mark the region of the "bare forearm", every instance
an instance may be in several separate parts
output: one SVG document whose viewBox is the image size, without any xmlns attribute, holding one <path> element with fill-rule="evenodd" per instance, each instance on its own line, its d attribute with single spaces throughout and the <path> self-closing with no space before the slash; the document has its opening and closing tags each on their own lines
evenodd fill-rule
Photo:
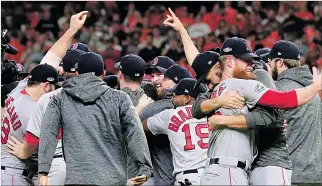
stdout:
<svg viewBox="0 0 322 186">
<path fill-rule="evenodd" d="M 206 114 L 218 109 L 221 108 L 222 104 L 217 98 L 213 98 L 215 99 L 206 100 L 201 103 L 200 107 L 202 112 Z"/>
<path fill-rule="evenodd" d="M 218 127 L 224 127 L 238 129 L 247 129 L 247 122 L 245 116 L 241 115 L 237 115 L 239 116 L 219 116 L 214 123 L 211 119 L 209 122 L 210 126 L 211 124 L 212 129 L 214 129 Z"/>
<path fill-rule="evenodd" d="M 60 58 L 62 58 L 64 57 L 69 46 L 71 42 L 74 37 L 74 36 L 77 32 L 77 30 L 69 28 L 61 38 L 53 45 L 49 51 L 53 53 L 55 55 Z"/>
<path fill-rule="evenodd" d="M 193 61 L 199 53 L 198 49 L 196 47 L 190 37 L 187 31 L 187 30 L 184 29 L 183 31 L 180 31 L 180 34 L 182 42 L 184 47 L 185 55 L 190 66 L 192 65 Z"/>
<path fill-rule="evenodd" d="M 31 157 L 34 152 L 36 152 L 36 151 L 38 147 L 38 146 L 31 145 L 26 143 L 27 142 L 24 142 L 23 147 L 22 154 L 17 158 L 23 159 L 27 159 Z"/>
</svg>

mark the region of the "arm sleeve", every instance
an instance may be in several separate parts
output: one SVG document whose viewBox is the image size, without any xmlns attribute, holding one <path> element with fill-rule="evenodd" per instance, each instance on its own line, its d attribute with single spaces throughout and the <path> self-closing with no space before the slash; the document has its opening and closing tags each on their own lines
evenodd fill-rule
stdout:
<svg viewBox="0 0 322 186">
<path fill-rule="evenodd" d="M 240 80 L 235 83 L 234 84 L 236 89 L 241 96 L 245 98 L 247 107 L 251 109 L 254 107 L 261 98 L 269 89 L 260 82 L 255 80 L 248 80 L 238 79 Z"/>
<path fill-rule="evenodd" d="M 192 108 L 192 113 L 194 118 L 199 119 L 210 116 L 212 114 L 208 113 L 203 113 L 201 109 L 201 103 L 204 101 L 209 99 L 210 97 L 210 92 L 206 92 L 206 93 L 199 94 L 197 98 L 194 102 Z"/>
<path fill-rule="evenodd" d="M 61 58 L 60 58 L 50 51 L 48 51 L 41 61 L 40 64 L 45 64 L 45 63 L 52 66 L 56 69 L 58 70 L 59 65 L 62 60 Z"/>
<path fill-rule="evenodd" d="M 283 123 L 283 117 L 284 119 L 282 112 L 279 110 L 266 107 L 256 106 L 252 111 L 244 115 L 246 119 L 249 130 L 250 129 L 275 128 L 280 126 L 275 124 L 278 124 Z M 264 84 L 268 88 L 276 90 L 276 88 L 273 80 L 266 71 L 261 69 L 258 69 L 253 72 L 256 74 L 256 79 Z"/>
<path fill-rule="evenodd" d="M 41 126 L 40 129 L 41 131 L 39 141 L 40 141 L 39 145 L 38 158 L 39 158 L 38 163 L 38 168 L 39 172 L 45 172 L 49 173 L 49 172 L 54 155 L 57 145 L 58 141 L 56 137 L 57 136 L 58 136 L 61 118 L 60 108 L 59 103 L 59 97 L 54 97 L 52 101 L 49 104 L 43 117 L 47 119 L 42 120 Z"/>
<path fill-rule="evenodd" d="M 40 134 L 40 128 L 43 116 L 46 108 L 44 108 L 42 103 L 42 98 L 40 98 L 37 102 L 36 107 L 30 118 L 28 122 L 27 128 L 26 130 L 35 136 L 39 138 Z"/>
<path fill-rule="evenodd" d="M 168 122 L 170 117 L 173 113 L 173 109 L 167 109 L 149 118 L 148 117 L 147 124 L 148 128 L 154 136 L 155 135 L 163 134 L 167 135 Z"/>
<path fill-rule="evenodd" d="M 256 106 L 253 111 L 249 112 L 251 113 L 244 114 L 245 117 L 247 122 L 248 129 L 254 129 L 273 128 L 278 128 L 280 127 L 280 123 L 283 123 L 283 119 L 284 119 L 283 115 L 281 111 L 277 109 L 275 109 L 264 107 L 260 107 Z"/>
<path fill-rule="evenodd" d="M 125 99 L 124 97 L 121 101 L 120 110 L 120 116 L 123 134 L 126 143 L 126 147 L 129 155 L 133 160 L 138 162 L 139 170 L 139 175 L 143 174 L 150 178 L 152 171 L 152 164 L 149 150 L 147 142 L 143 128 L 140 120 L 128 95 L 124 95 Z"/>
</svg>

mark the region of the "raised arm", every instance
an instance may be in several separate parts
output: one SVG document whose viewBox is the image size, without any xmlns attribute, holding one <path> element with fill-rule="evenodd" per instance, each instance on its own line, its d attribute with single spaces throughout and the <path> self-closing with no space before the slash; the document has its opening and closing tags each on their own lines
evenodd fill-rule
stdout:
<svg viewBox="0 0 322 186">
<path fill-rule="evenodd" d="M 280 92 L 272 90 L 268 90 L 260 99 L 258 102 L 259 105 L 266 106 L 273 108 L 284 109 L 292 109 L 303 105 L 307 103 L 316 95 L 317 95 L 318 91 L 322 89 L 322 78 L 321 74 L 318 74 L 317 70 L 314 66 L 313 69 L 313 83 L 309 86 L 302 88 L 293 90 L 286 92 Z"/>
<path fill-rule="evenodd" d="M 58 69 L 59 64 L 64 56 L 65 56 L 67 50 L 72 40 L 77 32 L 83 25 L 86 19 L 88 11 L 83 11 L 79 13 L 72 16 L 70 20 L 70 26 L 69 28 L 64 34 L 50 49 L 44 57 L 41 62 L 41 64 L 44 63 L 51 65 L 57 69 Z"/>
<path fill-rule="evenodd" d="M 167 15 L 167 19 L 162 23 L 166 26 L 170 26 L 180 34 L 182 43 L 183 43 L 185 54 L 185 55 L 190 66 L 192 65 L 193 61 L 199 53 L 198 49 L 196 48 L 187 31 L 179 19 L 169 7 L 168 9 L 171 15 Z"/>
</svg>

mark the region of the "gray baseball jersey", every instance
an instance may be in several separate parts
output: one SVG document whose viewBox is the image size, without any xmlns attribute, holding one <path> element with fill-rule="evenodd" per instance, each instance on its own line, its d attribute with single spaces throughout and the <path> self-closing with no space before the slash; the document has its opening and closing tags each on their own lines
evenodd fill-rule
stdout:
<svg viewBox="0 0 322 186">
<path fill-rule="evenodd" d="M 153 135 L 158 135 L 163 134 L 168 135 L 170 142 L 171 149 L 173 156 L 173 162 L 174 168 L 173 175 L 188 170 L 204 168 L 206 162 L 209 137 L 209 129 L 208 124 L 206 118 L 198 120 L 192 117 L 192 105 L 187 105 L 189 106 L 178 107 L 175 109 L 167 109 L 151 117 L 147 121 L 147 125 L 149 129 Z"/>
<path fill-rule="evenodd" d="M 56 95 L 61 92 L 62 88 L 60 88 L 56 90 L 45 94 L 41 96 L 37 102 L 35 109 L 30 118 L 26 130 L 34 135 L 39 138 L 40 136 L 40 131 L 42 119 L 48 105 L 54 95 Z M 59 139 L 55 153 L 55 155 L 62 155 L 62 146 L 61 139 Z"/>
<path fill-rule="evenodd" d="M 11 93 L 5 103 L 5 110 L 1 130 L 1 138 L 2 144 L 1 148 L 2 154 L 1 159 L 2 161 L 1 166 L 16 168 L 21 169 L 26 169 L 27 167 L 25 161 L 19 160 L 16 156 L 12 155 L 6 151 L 7 147 L 5 145 L 10 136 L 14 136 L 17 140 L 22 141 L 26 132 L 26 128 L 28 123 L 29 118 L 34 110 L 36 103 L 27 93 L 24 89 L 20 90 L 18 89 Z"/>
<path fill-rule="evenodd" d="M 255 143 L 255 130 L 238 130 L 226 128 L 218 128 L 218 129 L 210 133 L 211 135 L 209 143 L 208 158 L 219 157 L 226 157 L 237 158 L 242 160 L 246 160 L 247 167 L 249 167 L 253 161 L 257 151 Z M 246 102 L 245 107 L 241 110 L 219 108 L 221 109 L 216 110 L 216 114 L 221 115 L 239 115 L 243 114 L 248 113 L 250 109 L 254 107 L 262 96 L 268 89 L 261 83 L 257 81 L 253 80 L 248 80 L 231 78 L 221 82 L 214 90 L 211 96 L 213 98 L 221 95 L 226 93 L 230 90 L 236 90 L 241 96 L 245 98 Z"/>
</svg>

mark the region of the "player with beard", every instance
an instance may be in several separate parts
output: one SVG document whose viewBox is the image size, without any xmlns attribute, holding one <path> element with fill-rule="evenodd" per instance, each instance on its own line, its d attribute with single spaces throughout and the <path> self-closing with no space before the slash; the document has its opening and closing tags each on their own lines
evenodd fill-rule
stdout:
<svg viewBox="0 0 322 186">
<path fill-rule="evenodd" d="M 322 163 L 321 144 L 322 138 L 321 134 L 322 126 L 321 117 L 322 113 L 321 106 L 321 101 L 318 95 L 315 95 L 313 99 L 308 103 L 299 108 L 283 111 L 285 118 L 288 122 L 287 142 L 289 149 L 290 158 L 293 164 L 292 183 L 295 184 L 299 184 L 322 183 Z M 273 45 L 272 49 L 268 55 L 270 59 L 270 66 L 272 67 L 273 77 L 276 81 L 276 86 L 278 90 L 285 91 L 310 86 L 312 83 L 312 75 L 309 68 L 306 66 L 301 66 L 300 61 L 300 52 L 297 46 L 292 42 L 284 40 L 280 40 Z M 313 76 L 313 83 L 314 81 L 314 74 Z"/>
<path fill-rule="evenodd" d="M 291 165 L 286 144 L 285 134 L 283 132 L 283 118 L 281 112 L 276 109 L 273 109 L 265 107 L 256 106 L 251 112 L 245 115 L 233 116 L 214 116 L 211 121 L 216 123 L 216 118 L 219 123 L 226 123 L 226 127 L 256 129 L 259 133 L 260 138 L 259 139 L 258 146 L 259 153 L 253 165 L 252 165 L 254 169 L 251 175 L 252 184 L 259 185 L 278 185 L 290 183 L 290 177 L 286 175 L 291 170 Z M 201 53 L 199 53 L 179 19 L 173 13 L 170 8 L 169 10 L 171 14 L 163 24 L 170 26 L 180 33 L 184 47 L 186 56 L 188 60 L 195 72 L 199 83 L 202 82 L 206 83 L 210 88 L 215 86 L 220 83 L 222 71 L 218 62 L 219 54 L 210 51 Z M 193 108 L 195 118 L 210 117 L 213 111 L 220 107 L 227 108 L 242 108 L 244 98 L 240 97 L 236 91 L 230 92 L 210 100 L 211 90 L 207 92 L 199 95 Z M 260 81 L 268 87 L 272 89 L 276 89 L 273 81 L 266 72 L 258 67 L 261 65 L 256 65 L 254 72 L 258 81 Z M 222 118 L 229 118 L 224 120 L 224 122 Z M 262 59 L 267 62 L 266 58 Z M 202 112 L 206 109 L 206 113 Z M 266 50 L 261 52 L 266 53 Z"/>
<path fill-rule="evenodd" d="M 220 61 L 222 72 L 221 82 L 214 90 L 211 96 L 213 98 L 226 94 L 230 90 L 237 90 L 240 95 L 245 98 L 246 106 L 242 109 L 229 109 L 221 108 L 216 110 L 215 115 L 236 115 L 247 114 L 256 104 L 280 109 L 288 109 L 300 106 L 308 102 L 317 92 L 321 87 L 321 74 L 317 75 L 316 69 L 313 69 L 314 73 L 313 84 L 308 87 L 287 92 L 279 92 L 269 89 L 259 82 L 254 80 L 256 76 L 252 73 L 254 65 L 254 59 L 257 60 L 258 56 L 254 55 L 248 42 L 240 38 L 234 37 L 228 39 L 224 42 L 220 52 Z M 236 130 L 232 128 L 226 128 L 224 124 L 212 129 L 212 131 L 209 143 L 208 155 L 209 161 L 201 179 L 201 185 L 248 185 L 249 182 L 247 173 L 250 169 L 252 163 L 257 154 L 257 150 L 255 142 L 255 131 L 249 130 Z M 209 118 L 210 122 L 211 125 L 211 118 Z"/>
</svg>

